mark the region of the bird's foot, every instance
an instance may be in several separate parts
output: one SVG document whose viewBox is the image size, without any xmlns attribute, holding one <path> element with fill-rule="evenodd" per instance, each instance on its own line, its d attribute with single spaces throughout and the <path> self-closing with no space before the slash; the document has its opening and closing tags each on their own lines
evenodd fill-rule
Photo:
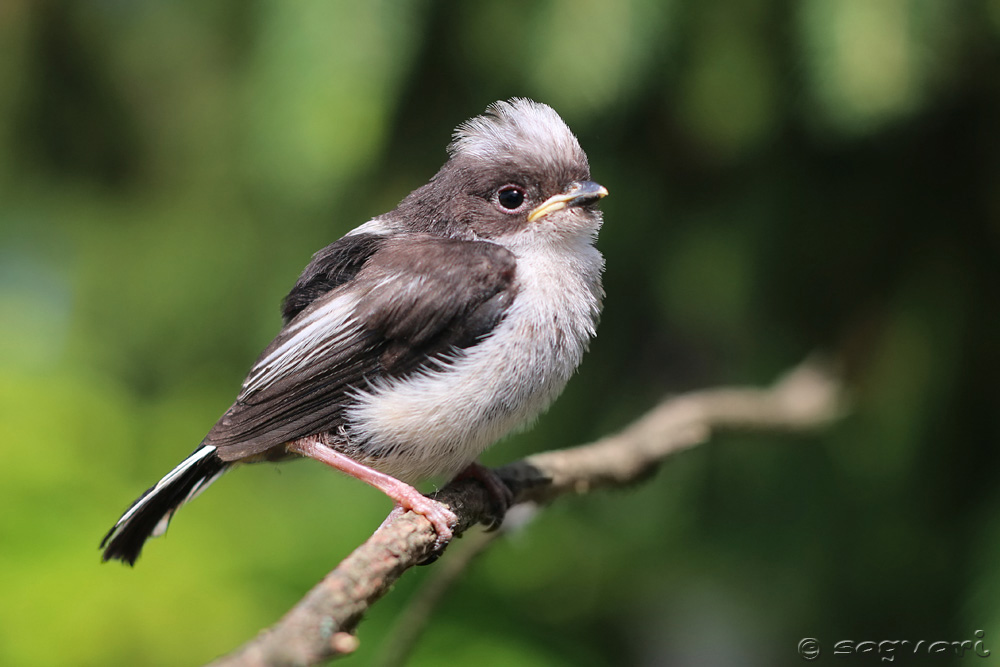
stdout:
<svg viewBox="0 0 1000 667">
<path fill-rule="evenodd" d="M 502 524 L 507 511 L 513 503 L 514 495 L 512 491 L 493 469 L 487 467 L 477 462 L 471 463 L 456 476 L 453 481 L 465 479 L 474 479 L 480 482 L 486 489 L 492 501 L 494 512 L 491 522 L 487 525 L 487 531 L 497 530 Z"/>
<path fill-rule="evenodd" d="M 422 494 L 413 487 L 391 476 L 368 467 L 335 450 L 314 435 L 291 442 L 287 447 L 289 451 L 317 460 L 357 478 L 382 491 L 396 503 L 397 509 L 410 510 L 426 518 L 431 524 L 437 534 L 432 553 L 434 560 L 453 537 L 453 530 L 458 520 L 457 516 L 443 504 Z"/>
<path fill-rule="evenodd" d="M 397 509 L 393 512 L 409 510 L 426 518 L 432 525 L 437 535 L 433 546 L 434 552 L 440 552 L 453 539 L 453 530 L 458 521 L 458 516 L 442 503 L 419 493 L 416 489 L 410 487 L 411 493 L 402 493 L 392 498 L 397 502 Z"/>
</svg>

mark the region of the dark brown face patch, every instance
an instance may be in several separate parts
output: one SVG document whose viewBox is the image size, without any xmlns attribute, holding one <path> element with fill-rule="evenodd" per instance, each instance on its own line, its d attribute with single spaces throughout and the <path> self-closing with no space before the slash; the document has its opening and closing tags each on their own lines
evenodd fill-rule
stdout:
<svg viewBox="0 0 1000 667">
<path fill-rule="evenodd" d="M 397 208 L 386 216 L 395 228 L 417 232 L 429 232 L 455 238 L 495 239 L 523 227 L 531 210 L 552 196 L 565 192 L 572 182 L 590 180 L 590 170 L 586 155 L 568 127 L 551 108 L 528 100 L 517 99 L 491 105 L 485 114 L 460 125 L 450 149 L 451 158 L 426 185 L 416 190 L 403 200 Z M 506 186 L 515 186 L 524 193 L 524 205 L 512 211 L 498 203 L 498 193 Z"/>
<path fill-rule="evenodd" d="M 491 163 L 488 159 L 457 155 L 442 167 L 429 184 L 411 193 L 388 217 L 417 231 L 429 231 L 459 238 L 481 238 L 492 239 L 512 232 L 528 224 L 527 217 L 531 210 L 549 198 L 565 191 L 570 183 L 590 179 L 589 166 L 584 159 L 562 164 L 556 168 L 550 162 L 529 159 L 520 164 L 506 159 Z M 516 212 L 505 211 L 497 204 L 498 191 L 512 184 L 524 188 L 525 204 Z"/>
</svg>

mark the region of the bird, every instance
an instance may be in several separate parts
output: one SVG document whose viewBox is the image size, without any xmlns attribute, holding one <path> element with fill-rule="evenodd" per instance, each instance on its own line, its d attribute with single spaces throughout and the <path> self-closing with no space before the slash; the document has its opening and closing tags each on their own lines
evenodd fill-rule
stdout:
<svg viewBox="0 0 1000 667">
<path fill-rule="evenodd" d="M 591 179 L 588 159 L 575 135 L 552 107 L 523 97 L 489 104 L 484 113 L 458 125 L 448 146 L 448 160 L 429 181 L 409 194 L 391 211 L 371 219 L 316 253 L 281 304 L 283 327 L 253 364 L 235 400 L 191 454 L 143 494 L 122 515 L 101 541 L 102 559 L 134 565 L 147 539 L 163 534 L 176 511 L 237 464 L 309 457 L 380 488 L 402 510 L 411 510 L 431 521 L 439 548 L 451 540 L 457 517 L 447 506 L 418 492 L 413 485 L 429 478 L 469 475 L 483 480 L 494 497 L 511 492 L 476 459 L 488 447 L 513 430 L 529 424 L 551 404 L 575 372 L 596 331 L 602 307 L 604 258 L 595 245 L 603 217 L 596 205 L 609 191 Z"/>
</svg>

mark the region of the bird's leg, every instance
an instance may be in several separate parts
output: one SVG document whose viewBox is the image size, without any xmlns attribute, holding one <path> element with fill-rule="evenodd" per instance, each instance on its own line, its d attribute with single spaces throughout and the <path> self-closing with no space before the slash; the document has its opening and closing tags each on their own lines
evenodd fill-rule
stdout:
<svg viewBox="0 0 1000 667">
<path fill-rule="evenodd" d="M 287 444 L 288 451 L 317 460 L 363 481 L 381 491 L 391 498 L 398 506 L 424 516 L 433 526 L 437 535 L 435 549 L 440 549 L 452 539 L 453 529 L 457 522 L 457 516 L 443 504 L 423 495 L 413 487 L 389 475 L 379 472 L 336 451 L 313 436 L 300 439 Z"/>
<path fill-rule="evenodd" d="M 491 531 L 499 528 L 502 523 L 507 511 L 513 502 L 514 498 L 513 493 L 494 470 L 474 461 L 456 475 L 453 481 L 472 478 L 480 482 L 486 489 L 493 503 L 495 514 L 492 521 L 487 530 Z"/>
</svg>

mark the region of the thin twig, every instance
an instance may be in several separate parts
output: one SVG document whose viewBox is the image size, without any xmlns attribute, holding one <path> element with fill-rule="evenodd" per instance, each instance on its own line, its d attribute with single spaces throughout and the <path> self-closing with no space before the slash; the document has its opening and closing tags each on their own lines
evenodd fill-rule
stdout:
<svg viewBox="0 0 1000 667">
<path fill-rule="evenodd" d="M 840 384 L 831 373 L 814 363 L 805 362 L 768 389 L 730 388 L 707 390 L 666 399 L 625 430 L 587 445 L 542 453 L 503 467 L 497 471 L 514 493 L 514 502 L 546 503 L 561 495 L 587 493 L 600 489 L 630 485 L 647 478 L 666 457 L 708 440 L 714 432 L 722 430 L 761 431 L 799 431 L 820 428 L 835 419 L 843 409 Z M 382 596 L 405 571 L 430 556 L 436 536 L 428 520 L 411 512 L 394 512 L 371 537 L 346 558 L 277 623 L 237 650 L 212 664 L 218 666 L 313 665 L 357 649 L 352 633 L 369 607 Z M 458 537 L 476 523 L 492 521 L 495 510 L 484 488 L 470 479 L 446 485 L 435 497 L 449 506 L 460 518 L 454 532 Z"/>
</svg>

